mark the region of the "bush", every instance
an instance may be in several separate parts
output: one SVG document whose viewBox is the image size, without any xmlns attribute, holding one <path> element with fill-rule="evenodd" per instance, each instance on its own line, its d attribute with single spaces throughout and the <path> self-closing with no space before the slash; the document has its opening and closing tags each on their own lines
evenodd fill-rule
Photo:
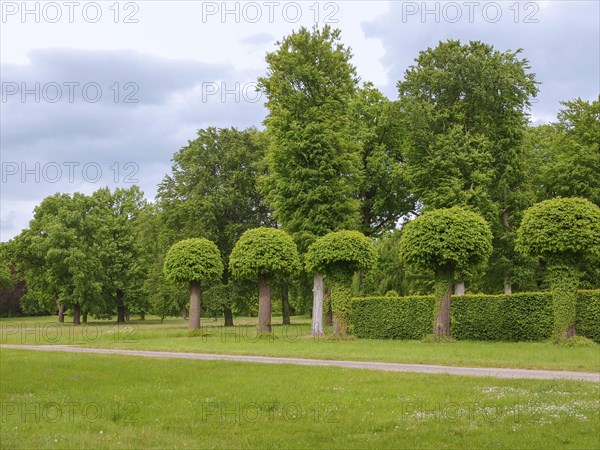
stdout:
<svg viewBox="0 0 600 450">
<path fill-rule="evenodd" d="M 551 338 L 553 327 L 553 305 L 551 292 L 532 292 L 507 295 L 467 295 L 454 297 L 451 318 L 451 337 L 460 340 L 523 341 L 542 341 Z M 434 296 L 413 296 L 411 297 L 374 297 L 353 299 L 350 312 L 350 319 L 353 332 L 360 338 L 421 339 L 431 332 L 430 326 L 434 313 Z M 600 343 L 600 290 L 579 291 L 577 301 L 577 333 Z"/>
</svg>

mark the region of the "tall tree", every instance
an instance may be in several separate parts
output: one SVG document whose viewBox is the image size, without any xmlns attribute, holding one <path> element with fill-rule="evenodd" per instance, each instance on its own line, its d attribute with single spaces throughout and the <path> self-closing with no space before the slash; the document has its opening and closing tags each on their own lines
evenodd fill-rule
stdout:
<svg viewBox="0 0 600 450">
<path fill-rule="evenodd" d="M 403 150 L 404 142 L 401 124 L 396 113 L 396 105 L 388 99 L 370 83 L 366 83 L 358 91 L 351 104 L 352 131 L 351 135 L 359 148 L 361 177 L 358 195 L 360 201 L 361 223 L 361 231 L 368 236 L 379 236 L 386 232 L 395 228 L 400 218 L 412 212 L 415 206 L 407 181 Z"/>
<path fill-rule="evenodd" d="M 415 64 L 407 70 L 404 80 L 398 83 L 401 111 L 409 144 L 406 153 L 408 165 L 407 170 L 415 194 L 426 209 L 466 205 L 475 207 L 487 218 L 494 232 L 494 261 L 501 266 L 507 292 L 511 290 L 511 268 L 518 262 L 514 250 L 514 232 L 522 211 L 533 201 L 524 187 L 527 181 L 522 142 L 531 97 L 537 95 L 537 84 L 526 59 L 520 57 L 521 50 L 501 52 L 487 44 L 475 41 L 463 46 L 459 41 L 450 40 L 420 53 Z"/>
<path fill-rule="evenodd" d="M 268 202 L 274 210 L 276 220 L 293 236 L 302 252 L 318 237 L 339 229 L 354 229 L 358 227 L 359 217 L 358 185 L 360 181 L 360 164 L 357 144 L 351 137 L 352 125 L 350 104 L 356 92 L 358 82 L 355 68 L 350 64 L 351 52 L 340 41 L 340 32 L 327 26 L 320 30 L 315 27 L 312 31 L 302 28 L 277 43 L 277 50 L 266 55 L 268 67 L 266 76 L 259 79 L 259 84 L 266 94 L 269 113 L 265 121 L 270 142 L 267 158 L 269 172 L 262 184 Z M 321 318 L 323 287 L 323 276 L 317 273 L 314 278 L 314 292 L 313 319 Z M 313 329 L 323 329 L 318 323 Z"/>
<path fill-rule="evenodd" d="M 144 263 L 143 249 L 137 224 L 140 213 L 147 206 L 140 189 L 136 185 L 127 189 L 117 188 L 112 192 L 107 188 L 98 189 L 92 196 L 94 207 L 89 217 L 95 230 L 95 252 L 100 262 L 102 270 L 102 283 L 104 292 L 109 304 L 115 305 L 109 310 L 117 309 L 117 322 L 125 322 L 126 314 L 135 310 L 143 310 L 148 299 L 143 296 L 142 286 L 147 268 Z"/>
<path fill-rule="evenodd" d="M 195 237 L 203 237 L 215 242 L 221 253 L 225 269 L 222 282 L 228 284 L 230 276 L 228 259 L 235 243 L 245 230 L 265 225 L 272 225 L 271 213 L 257 189 L 257 179 L 262 170 L 262 164 L 267 144 L 265 134 L 253 129 L 240 131 L 234 128 L 221 129 L 211 128 L 198 130 L 198 137 L 174 155 L 172 173 L 164 178 L 158 189 L 158 200 L 159 214 L 165 224 L 161 238 L 167 248 L 177 240 Z M 223 310 L 227 325 L 233 325 L 231 306 L 223 302 Z"/>
</svg>

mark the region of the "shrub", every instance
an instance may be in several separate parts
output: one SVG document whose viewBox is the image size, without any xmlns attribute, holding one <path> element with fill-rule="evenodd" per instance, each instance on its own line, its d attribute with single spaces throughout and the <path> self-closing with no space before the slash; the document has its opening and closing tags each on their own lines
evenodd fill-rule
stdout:
<svg viewBox="0 0 600 450">
<path fill-rule="evenodd" d="M 518 341 L 542 341 L 552 337 L 553 321 L 553 304 L 551 292 L 531 292 L 506 295 L 467 295 L 454 297 L 451 320 L 451 337 L 461 340 Z M 362 338 L 421 339 L 430 333 L 430 323 L 434 316 L 434 296 L 414 296 L 410 297 L 382 297 L 356 298 L 351 301 L 350 322 L 356 336 Z M 578 292 L 577 307 L 577 329 L 579 334 L 600 343 L 600 290 Z"/>
</svg>

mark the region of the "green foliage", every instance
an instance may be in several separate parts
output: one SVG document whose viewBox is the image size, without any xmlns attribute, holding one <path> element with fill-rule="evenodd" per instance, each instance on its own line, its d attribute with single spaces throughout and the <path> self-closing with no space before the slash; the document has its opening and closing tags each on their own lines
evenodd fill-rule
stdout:
<svg viewBox="0 0 600 450">
<path fill-rule="evenodd" d="M 14 287 L 14 281 L 13 276 L 10 270 L 3 261 L 0 260 L 0 290 L 12 290 Z"/>
<path fill-rule="evenodd" d="M 167 247 L 178 240 L 193 237 L 201 237 L 214 241 L 220 250 L 225 268 L 223 282 L 227 282 L 229 277 L 228 258 L 235 243 L 244 231 L 271 223 L 270 211 L 257 189 L 257 179 L 263 170 L 262 163 L 268 143 L 265 134 L 254 129 L 240 130 L 233 128 L 209 128 L 198 130 L 196 138 L 174 154 L 171 174 L 165 176 L 158 189 L 157 199 L 160 206 L 160 219 L 163 225 L 157 237 L 167 243 Z"/>
<path fill-rule="evenodd" d="M 261 227 L 244 232 L 234 247 L 229 260 L 231 273 L 236 278 L 256 280 L 260 276 L 271 278 L 275 277 L 288 278 L 295 276 L 300 271 L 300 261 L 296 246 L 292 238 L 284 230 Z"/>
<path fill-rule="evenodd" d="M 576 324 L 576 293 L 579 283 L 579 275 L 577 269 L 577 263 L 587 256 L 594 258 L 600 257 L 600 208 L 588 200 L 581 198 L 559 198 L 541 202 L 531 207 L 526 211 L 518 232 L 517 249 L 524 254 L 543 258 L 548 264 L 550 285 L 553 292 L 555 317 L 553 337 L 558 340 L 564 338 L 569 328 Z"/>
<path fill-rule="evenodd" d="M 361 205 L 361 231 L 368 236 L 380 236 L 384 233 L 394 229 L 400 218 L 412 212 L 415 208 L 414 201 L 409 189 L 403 152 L 404 151 L 403 132 L 394 103 L 389 100 L 371 83 L 364 83 L 350 104 L 350 108 L 353 126 L 351 136 L 355 138 L 360 154 L 361 181 L 358 195 Z"/>
<path fill-rule="evenodd" d="M 492 249 L 491 241 L 492 234 L 487 223 L 480 215 L 460 207 L 447 208 L 428 212 L 405 225 L 400 243 L 400 252 L 404 260 L 409 264 L 422 269 L 432 268 L 437 277 L 452 278 L 470 273 L 474 268 L 485 263 Z"/>
<path fill-rule="evenodd" d="M 583 197 L 600 206 L 600 149 L 600 100 L 589 102 L 578 98 L 571 101 L 561 102 L 563 107 L 558 114 L 558 122 L 530 128 L 527 143 L 528 152 L 532 163 L 530 169 L 534 175 L 534 180 L 540 201 L 558 196 L 569 197 Z"/>
<path fill-rule="evenodd" d="M 277 51 L 267 54 L 268 73 L 258 81 L 266 96 L 269 113 L 265 121 L 270 142 L 267 158 L 269 173 L 261 183 L 261 188 L 266 194 L 269 205 L 274 209 L 276 219 L 294 236 L 302 251 L 316 238 L 334 230 L 357 227 L 359 202 L 356 197 L 359 175 L 358 146 L 352 141 L 350 103 L 357 89 L 356 69 L 350 64 L 351 52 L 341 44 L 339 31 L 326 26 L 322 30 L 301 28 L 277 43 Z"/>
<path fill-rule="evenodd" d="M 553 300 L 551 292 L 531 292 L 508 295 L 472 295 L 454 296 L 452 301 L 451 336 L 459 340 L 507 341 L 543 341 L 552 337 L 553 325 Z M 351 303 L 350 318 L 354 334 L 360 338 L 420 339 L 430 333 L 435 304 L 433 296 L 354 298 Z M 600 343 L 600 290 L 595 291 L 579 291 L 577 298 L 577 313 L 576 326 L 579 334 Z"/>
<path fill-rule="evenodd" d="M 385 297 L 399 297 L 399 295 L 396 290 L 391 290 L 386 292 Z"/>
<path fill-rule="evenodd" d="M 412 297 L 377 297 L 352 299 L 350 307 L 349 318 L 354 335 L 359 338 L 384 339 L 420 339 L 425 335 L 431 332 L 431 326 L 434 315 L 434 296 L 414 296 Z"/>
<path fill-rule="evenodd" d="M 588 200 L 581 198 L 556 198 L 535 204 L 526 211 L 518 232 L 517 249 L 524 254 L 547 259 L 552 263 L 569 262 L 573 258 L 579 258 L 588 254 L 595 256 L 600 256 L 600 208 Z"/>
<path fill-rule="evenodd" d="M 311 273 L 322 273 L 330 275 L 346 276 L 350 276 L 355 272 L 364 271 L 368 271 L 374 268 L 377 263 L 377 252 L 371 240 L 358 231 L 342 230 L 343 231 L 332 232 L 320 238 L 310 246 L 305 257 L 306 270 Z"/>
<path fill-rule="evenodd" d="M 216 245 L 212 242 L 203 238 L 192 238 L 180 241 L 174 244 L 167 253 L 164 264 L 164 270 L 166 277 L 170 280 L 178 283 L 199 282 L 206 282 L 221 278 L 223 271 L 223 266 L 220 253 Z"/>
<path fill-rule="evenodd" d="M 583 290 L 578 292 L 578 299 L 576 307 L 576 329 L 578 334 L 589 338 L 600 344 L 600 290 Z"/>
</svg>

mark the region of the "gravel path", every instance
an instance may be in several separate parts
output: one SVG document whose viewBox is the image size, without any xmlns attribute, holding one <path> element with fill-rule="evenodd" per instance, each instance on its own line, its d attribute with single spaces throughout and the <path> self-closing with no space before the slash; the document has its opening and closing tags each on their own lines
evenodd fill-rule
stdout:
<svg viewBox="0 0 600 450">
<path fill-rule="evenodd" d="M 309 366 L 321 366 L 384 371 L 421 373 L 503 378 L 548 379 L 561 379 L 596 382 L 600 383 L 600 373 L 584 372 L 497 368 L 482 368 L 411 364 L 333 360 L 305 359 L 281 357 L 251 356 L 211 354 L 176 352 L 88 348 L 57 345 L 22 345 L 2 344 L 0 348 L 28 350 L 117 355 L 180 359 L 242 362 L 268 364 L 285 364 Z"/>
</svg>

